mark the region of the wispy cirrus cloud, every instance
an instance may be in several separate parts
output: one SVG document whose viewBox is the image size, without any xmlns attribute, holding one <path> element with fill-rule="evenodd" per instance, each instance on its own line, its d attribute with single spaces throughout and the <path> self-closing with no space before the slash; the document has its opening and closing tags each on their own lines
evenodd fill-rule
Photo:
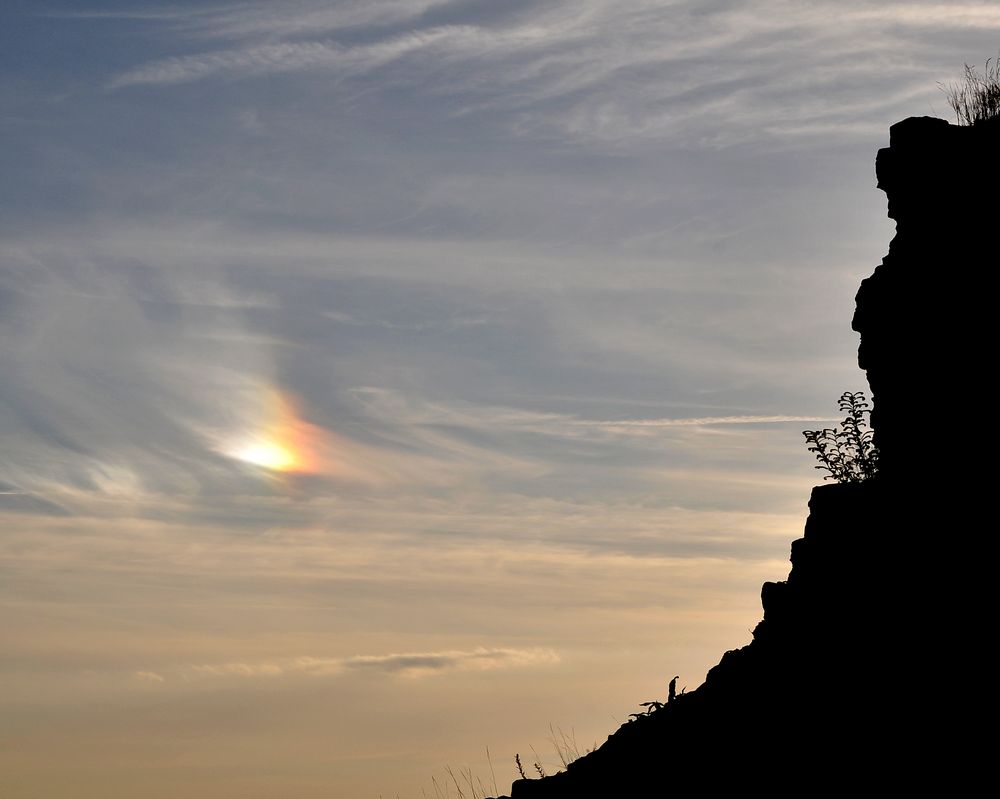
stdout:
<svg viewBox="0 0 1000 799">
<path fill-rule="evenodd" d="M 436 7 L 447 6 L 452 0 L 339 0 L 336 4 L 322 3 L 315 0 L 286 0 L 279 5 L 251 0 L 234 4 L 222 3 L 196 7 L 176 5 L 157 9 L 142 6 L 120 9 L 83 9 L 48 11 L 46 17 L 58 19 L 107 20 L 132 20 L 169 23 L 173 29 L 201 37 L 237 39 L 257 36 L 271 38 L 306 33 L 312 34 L 370 25 L 389 25 L 402 23 L 419 17 Z"/>
<path fill-rule="evenodd" d="M 720 425 L 746 425 L 803 422 L 812 422 L 835 421 L 828 417 L 786 415 L 741 415 L 737 416 L 719 416 L 643 419 L 601 420 L 577 420 L 573 423 L 583 426 L 610 428 L 648 427 L 652 428 L 713 426 Z"/>
<path fill-rule="evenodd" d="M 347 0 L 335 4 L 317 3 L 312 0 L 298 0 L 277 6 L 272 2 L 244 3 L 234 6 L 207 9 L 189 28 L 203 36 L 219 38 L 238 38 L 264 36 L 269 38 L 335 31 L 363 26 L 382 26 L 399 25 L 419 18 L 432 9 L 449 6 L 453 0 Z"/>
<path fill-rule="evenodd" d="M 664 302 L 692 317 L 714 298 L 698 277 L 648 269 L 627 289 L 595 259 L 559 260 L 486 246 L 441 245 L 413 240 L 372 244 L 338 237 L 269 236 L 166 226 L 93 241 L 79 237 L 42 243 L 7 241 L 8 262 L 45 263 L 48 269 L 13 271 L 5 284 L 23 305 L 24 324 L 5 320 L 7 352 L 0 354 L 13 378 L 0 388 L 9 443 L 0 478 L 7 481 L 0 505 L 23 513 L 104 507 L 106 502 L 128 500 L 134 510 L 158 497 L 188 498 L 213 515 L 220 511 L 218 496 L 242 496 L 268 503 L 277 487 L 261 470 L 225 456 L 238 444 L 271 428 L 265 400 L 279 387 L 302 399 L 304 420 L 335 437 L 339 447 L 324 447 L 339 485 L 437 493 L 487 482 L 497 487 L 533 480 L 533 492 L 580 464 L 576 443 L 586 445 L 604 474 L 624 468 L 636 486 L 652 477 L 632 470 L 638 455 L 649 468 L 671 461 L 674 442 L 688 450 L 708 429 L 759 432 L 768 424 L 827 421 L 796 397 L 774 402 L 709 403 L 690 390 L 683 402 L 654 390 L 641 416 L 624 401 L 631 389 L 592 405 L 595 391 L 615 386 L 599 372 L 610 364 L 623 376 L 633 369 L 677 375 L 687 367 L 662 347 L 679 329 L 659 327 Z M 437 368 L 434 383 L 399 385 L 398 378 L 421 362 L 424 341 L 454 354 Z M 552 364 L 593 377 L 593 389 L 576 387 L 573 407 L 550 374 Z M 717 350 L 702 357 L 691 340 L 686 358 L 722 370 L 747 363 Z M 574 283 L 573 296 L 522 287 L 542 274 Z M 504 377 L 506 400 L 480 393 L 497 369 L 514 370 Z M 24 355 L 44 339 L 50 357 L 25 371 Z M 509 341 L 510 363 L 494 358 L 495 341 Z M 300 490 L 318 497 L 334 483 L 315 481 Z M 630 301 L 624 318 L 608 296 Z M 282 262 L 281 277 L 270 277 L 270 262 Z M 279 511 L 257 507 L 267 524 Z M 614 359 L 593 358 L 613 346 Z M 302 504 L 284 512 L 309 513 Z M 730 335 L 717 323 L 714 335 Z M 318 373 L 336 376 L 316 383 Z"/>
<path fill-rule="evenodd" d="M 189 82 L 215 76 L 244 78 L 252 76 L 321 68 L 334 69 L 346 74 L 368 71 L 392 62 L 408 54 L 474 33 L 474 28 L 443 27 L 409 33 L 392 39 L 362 46 L 343 46 L 331 41 L 286 42 L 249 48 L 220 51 L 196 55 L 174 57 L 152 62 L 119 75 L 111 81 L 110 86 L 116 88 L 140 84 L 173 84 Z"/>
<path fill-rule="evenodd" d="M 67 796 L 88 773 L 98 794 L 138 795 L 148 771 L 164 792 L 200 798 L 259 784 L 261 764 L 312 783 L 283 786 L 285 795 L 405 795 L 417 778 L 360 786 L 331 773 L 331 751 L 344 763 L 405 762 L 420 735 L 424 769 L 485 742 L 513 751 L 550 718 L 606 736 L 610 717 L 661 688 L 664 663 L 692 684 L 759 619 L 759 584 L 787 575 L 788 541 L 801 534 L 809 488 L 820 480 L 798 430 L 828 425 L 839 392 L 862 385 L 849 319 L 858 282 L 879 260 L 892 233 L 870 163 L 897 118 L 945 110 L 937 84 L 996 51 L 997 3 L 677 0 L 172 0 L 154 2 L 36 0 L 3 6 L 5 133 L 0 292 L 0 600 L 3 607 L 5 719 L 28 734 L 10 761 L 14 781 L 66 778 L 32 787 L 41 795 Z M 279 473 L 228 456 L 279 431 L 262 399 L 276 389 L 296 398 L 296 430 L 328 438 L 323 460 L 364 479 Z M 591 696 L 580 716 L 566 716 L 565 696 Z M 469 726 L 469 706 L 483 725 L 491 740 Z"/>
<path fill-rule="evenodd" d="M 416 427 L 447 425 L 477 429 L 495 428 L 522 429 L 554 436 L 566 435 L 577 436 L 588 429 L 608 431 L 635 429 L 686 428 L 825 422 L 838 421 L 832 417 L 823 415 L 761 414 L 604 419 L 590 419 L 563 413 L 534 411 L 516 407 L 422 401 L 411 397 L 405 401 L 393 392 L 370 387 L 360 387 L 353 391 L 375 415 L 402 420 Z"/>
<path fill-rule="evenodd" d="M 421 96 L 443 98 L 451 114 L 485 111 L 518 112 L 508 123 L 513 132 L 568 135 L 590 142 L 653 139 L 684 132 L 699 118 L 721 126 L 750 125 L 784 135 L 872 134 L 883 121 L 871 117 L 887 105 L 900 106 L 922 96 L 937 77 L 904 58 L 909 37 L 930 30 L 970 31 L 1000 29 L 1000 14 L 994 5 L 969 3 L 860 4 L 846 8 L 829 2 L 805 5 L 776 1 L 765 4 L 721 3 L 706 9 L 696 3 L 611 2 L 595 0 L 583 3 L 517 4 L 487 13 L 477 4 L 420 2 L 412 6 L 392 2 L 327 6 L 303 2 L 276 14 L 271 6 L 227 7 L 193 17 L 186 34 L 196 40 L 205 36 L 234 42 L 234 47 L 155 60 L 113 76 L 110 86 L 170 85 L 212 78 L 239 79 L 270 74 L 325 70 L 345 79 L 404 61 L 389 82 L 402 81 Z M 730 129 L 729 140 L 742 134 Z"/>
</svg>

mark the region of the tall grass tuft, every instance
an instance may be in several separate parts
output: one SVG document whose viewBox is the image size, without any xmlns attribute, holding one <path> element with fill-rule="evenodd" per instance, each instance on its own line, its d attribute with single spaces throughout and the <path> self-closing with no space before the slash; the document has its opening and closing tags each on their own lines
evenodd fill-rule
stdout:
<svg viewBox="0 0 1000 799">
<path fill-rule="evenodd" d="M 968 64 L 964 65 L 963 82 L 941 86 L 949 105 L 955 112 L 958 124 L 971 126 L 1000 116 L 1000 58 L 987 60 L 982 74 Z"/>
<path fill-rule="evenodd" d="M 581 752 L 573 728 L 568 735 L 561 727 L 555 727 L 550 723 L 549 727 L 550 733 L 549 740 L 559 759 L 564 769 L 571 763 L 579 759 L 584 755 L 595 750 L 596 745 Z"/>
</svg>

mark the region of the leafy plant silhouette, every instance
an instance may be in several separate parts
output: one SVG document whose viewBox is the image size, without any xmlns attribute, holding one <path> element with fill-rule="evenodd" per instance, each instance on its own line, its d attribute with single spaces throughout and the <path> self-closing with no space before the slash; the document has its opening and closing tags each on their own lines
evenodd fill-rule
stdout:
<svg viewBox="0 0 1000 799">
<path fill-rule="evenodd" d="M 873 433 L 870 427 L 870 407 L 863 392 L 844 392 L 839 399 L 839 410 L 847 414 L 839 427 L 803 431 L 810 452 L 814 452 L 820 463 L 816 468 L 830 472 L 824 479 L 834 479 L 842 483 L 860 483 L 872 477 L 878 472 L 878 450 L 872 442 Z"/>
</svg>

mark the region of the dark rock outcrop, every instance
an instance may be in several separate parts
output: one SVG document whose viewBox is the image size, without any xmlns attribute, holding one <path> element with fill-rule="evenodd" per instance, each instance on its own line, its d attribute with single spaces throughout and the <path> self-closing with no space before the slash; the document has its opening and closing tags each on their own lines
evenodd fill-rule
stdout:
<svg viewBox="0 0 1000 799">
<path fill-rule="evenodd" d="M 890 128 L 890 147 L 880 150 L 875 164 L 879 187 L 888 195 L 888 216 L 896 221 L 896 234 L 881 265 L 861 284 L 853 326 L 861 335 L 858 364 L 865 370 L 875 399 L 873 422 L 883 476 L 964 483 L 981 473 L 955 461 L 960 434 L 940 435 L 964 422 L 963 415 L 978 417 L 990 409 L 992 396 L 991 350 L 996 314 L 997 231 L 1000 221 L 997 192 L 1000 188 L 1000 118 L 974 127 L 958 127 L 937 118 L 909 118 Z"/>
<path fill-rule="evenodd" d="M 963 129 L 934 118 L 910 118 L 891 127 L 889 147 L 878 152 L 877 175 L 898 228 L 886 258 L 859 290 L 853 328 L 860 332 L 859 364 L 866 370 L 874 398 L 873 426 L 880 451 L 880 474 L 865 483 L 823 485 L 813 490 L 804 536 L 792 544 L 790 573 L 786 581 L 764 584 L 761 596 L 764 614 L 749 645 L 726 653 L 697 690 L 623 726 L 598 749 L 552 777 L 514 782 L 512 799 L 663 796 L 682 791 L 707 796 L 751 786 L 782 795 L 921 791 L 963 796 L 984 777 L 991 762 L 978 723 L 994 706 L 983 676 L 992 624 L 988 545 L 974 542 L 968 532 L 982 528 L 981 513 L 988 508 L 985 437 L 966 419 L 984 414 L 989 401 L 988 344 L 992 337 L 995 269 L 993 191 L 1000 186 L 1000 121 Z M 948 391 L 961 386 L 962 396 L 953 399 Z"/>
</svg>

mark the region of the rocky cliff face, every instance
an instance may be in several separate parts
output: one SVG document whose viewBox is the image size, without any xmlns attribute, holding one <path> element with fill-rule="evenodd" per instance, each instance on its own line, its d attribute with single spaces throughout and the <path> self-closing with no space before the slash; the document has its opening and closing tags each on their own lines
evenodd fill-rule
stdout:
<svg viewBox="0 0 1000 799">
<path fill-rule="evenodd" d="M 962 796 L 993 760 L 972 723 L 994 703 L 982 690 L 992 618 L 990 559 L 962 544 L 967 530 L 979 529 L 987 495 L 985 426 L 969 425 L 970 418 L 986 418 L 993 314 L 994 229 L 1000 230 L 1000 211 L 992 207 L 993 193 L 1000 190 L 1000 123 L 963 129 L 934 118 L 910 118 L 891 127 L 889 147 L 878 152 L 877 175 L 898 228 L 888 254 L 859 290 L 853 328 L 861 333 L 859 360 L 874 394 L 873 425 L 880 450 L 880 474 L 862 484 L 824 485 L 813 490 L 804 536 L 793 543 L 788 580 L 762 586 L 763 617 L 749 645 L 725 654 L 701 687 L 655 712 L 622 726 L 602 747 L 551 778 L 515 782 L 512 799 L 659 796 L 681 790 L 702 795 L 749 787 L 805 796 L 843 790 L 850 792 L 936 790 Z"/>
<path fill-rule="evenodd" d="M 890 128 L 890 147 L 880 150 L 875 164 L 879 187 L 888 195 L 888 216 L 896 221 L 896 234 L 882 263 L 860 287 L 853 327 L 860 333 L 859 364 L 866 372 L 875 400 L 873 425 L 881 452 L 883 477 L 949 480 L 953 473 L 964 483 L 970 476 L 956 460 L 957 440 L 967 441 L 968 433 L 935 436 L 945 425 L 965 427 L 971 418 L 989 418 L 985 412 L 992 406 L 992 358 L 988 348 L 996 318 L 995 276 L 1000 222 L 1000 118 L 974 127 L 957 127 L 937 118 L 909 118 Z M 946 418 L 935 422 L 935 410 Z"/>
</svg>

